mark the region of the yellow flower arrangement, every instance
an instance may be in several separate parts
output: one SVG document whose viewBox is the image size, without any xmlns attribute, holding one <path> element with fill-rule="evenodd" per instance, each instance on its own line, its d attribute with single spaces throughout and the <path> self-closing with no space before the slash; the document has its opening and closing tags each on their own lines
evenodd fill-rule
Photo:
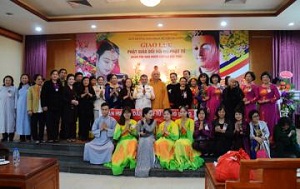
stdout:
<svg viewBox="0 0 300 189">
<path fill-rule="evenodd" d="M 240 57 L 245 54 L 245 49 L 247 49 L 249 44 L 249 40 L 248 31 L 223 31 L 221 32 L 220 33 L 220 47 L 222 54 L 224 60 L 226 61 L 230 60 L 231 56 Z"/>
</svg>

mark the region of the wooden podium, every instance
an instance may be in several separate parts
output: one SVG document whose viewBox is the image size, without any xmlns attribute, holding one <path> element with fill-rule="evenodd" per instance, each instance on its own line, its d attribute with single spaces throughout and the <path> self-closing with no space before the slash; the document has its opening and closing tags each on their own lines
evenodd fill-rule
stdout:
<svg viewBox="0 0 300 189">
<path fill-rule="evenodd" d="M 205 189 L 225 189 L 225 182 L 220 182 L 216 181 L 215 176 L 215 167 L 213 163 L 206 163 L 205 166 Z"/>
<path fill-rule="evenodd" d="M 283 159 L 277 158 L 267 159 L 245 160 L 241 160 L 240 172 L 239 179 L 234 181 L 218 182 L 215 178 L 215 166 L 211 163 L 205 163 L 205 189 L 246 189 L 244 188 L 251 189 L 300 189 L 300 179 L 296 177 L 297 169 L 300 168 L 300 158 L 287 158 Z M 253 170 L 253 180 L 249 179 L 250 170 Z"/>
<path fill-rule="evenodd" d="M 57 159 L 51 158 L 24 157 L 21 157 L 21 161 L 19 167 L 14 167 L 12 162 L 12 158 L 10 158 L 10 164 L 0 166 L 0 189 L 7 189 L 11 188 L 16 189 L 59 189 L 59 167 Z"/>
</svg>

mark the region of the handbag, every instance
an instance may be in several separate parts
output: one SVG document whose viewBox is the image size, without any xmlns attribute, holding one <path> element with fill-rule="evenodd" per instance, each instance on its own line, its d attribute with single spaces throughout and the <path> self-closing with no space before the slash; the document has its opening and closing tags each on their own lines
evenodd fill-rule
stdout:
<svg viewBox="0 0 300 189">
<path fill-rule="evenodd" d="M 263 146 L 256 152 L 256 158 L 269 158 L 269 157 L 266 151 L 265 144 L 264 143 L 260 144 Z"/>
<path fill-rule="evenodd" d="M 268 156 L 265 150 L 266 149 L 261 149 L 257 151 L 256 154 L 256 158 L 268 158 Z"/>
</svg>

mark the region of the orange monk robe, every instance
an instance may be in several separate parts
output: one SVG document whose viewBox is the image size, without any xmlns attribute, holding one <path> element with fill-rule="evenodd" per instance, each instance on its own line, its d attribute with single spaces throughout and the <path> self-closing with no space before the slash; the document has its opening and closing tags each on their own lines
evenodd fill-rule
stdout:
<svg viewBox="0 0 300 189">
<path fill-rule="evenodd" d="M 154 90 L 155 98 L 152 102 L 152 108 L 155 109 L 161 109 L 170 108 L 170 107 L 166 85 L 161 81 L 152 81 L 154 80 L 150 81 L 150 86 L 152 86 Z"/>
</svg>

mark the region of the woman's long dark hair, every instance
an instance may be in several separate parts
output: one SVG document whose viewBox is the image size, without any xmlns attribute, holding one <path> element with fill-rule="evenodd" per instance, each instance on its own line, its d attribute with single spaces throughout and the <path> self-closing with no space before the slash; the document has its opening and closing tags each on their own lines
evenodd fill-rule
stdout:
<svg viewBox="0 0 300 189">
<path fill-rule="evenodd" d="M 126 107 L 123 108 L 119 121 L 118 120 L 119 125 L 125 125 L 125 120 L 124 113 L 126 112 L 130 112 L 131 114 L 130 119 L 132 119 L 132 113 L 131 108 L 126 106 Z"/>
<path fill-rule="evenodd" d="M 96 54 L 97 52 L 98 57 L 102 56 L 103 53 L 108 50 L 108 51 L 113 50 L 118 54 L 120 54 L 120 51 L 118 46 L 114 43 L 108 40 L 103 40 L 97 43 L 98 48 Z"/>
<path fill-rule="evenodd" d="M 180 106 L 179 108 L 179 112 L 182 108 L 183 109 L 187 112 L 186 117 L 189 118 L 189 114 L 188 109 L 186 106 Z M 172 113 L 171 114 L 172 116 Z"/>
<path fill-rule="evenodd" d="M 143 107 L 142 114 L 143 119 L 144 118 L 146 114 L 150 113 L 148 112 L 152 110 L 153 109 L 149 107 L 145 107 L 144 109 Z M 151 125 L 153 123 L 154 119 L 151 119 L 149 125 Z M 142 125 L 144 124 L 142 120 L 142 123 L 141 121 Z"/>
<path fill-rule="evenodd" d="M 220 118 L 218 112 L 222 110 L 224 110 L 225 112 L 225 118 L 226 120 L 226 110 L 224 105 L 222 103 L 217 109 L 215 113 L 215 115 L 217 118 L 215 119 L 219 119 Z"/>
<path fill-rule="evenodd" d="M 164 112 L 168 112 L 170 115 L 171 121 L 172 119 L 172 109 L 170 108 L 166 108 L 163 110 L 163 114 Z"/>
<path fill-rule="evenodd" d="M 201 111 L 203 111 L 205 115 L 204 121 L 206 121 L 208 116 L 208 114 L 206 108 L 199 108 L 196 113 L 198 118 L 198 114 L 199 115 Z"/>
<path fill-rule="evenodd" d="M 244 110 L 243 106 L 239 106 L 235 108 L 234 112 L 235 113 L 233 114 L 238 113 L 242 114 L 242 121 L 243 123 L 245 119 Z M 236 122 L 236 119 L 233 120 Z"/>
<path fill-rule="evenodd" d="M 87 85 L 89 91 L 92 91 L 93 89 L 90 82 L 89 78 L 87 77 L 83 77 L 81 81 L 80 89 L 79 94 L 82 94 L 84 92 L 85 88 L 83 84 L 83 81 L 86 79 L 88 79 L 89 81 L 88 87 Z"/>
<path fill-rule="evenodd" d="M 204 76 L 206 79 L 205 85 L 206 84 L 208 87 L 210 79 L 208 75 L 205 73 L 201 73 L 198 78 L 198 85 L 201 86 L 202 84 L 200 78 Z"/>
</svg>

